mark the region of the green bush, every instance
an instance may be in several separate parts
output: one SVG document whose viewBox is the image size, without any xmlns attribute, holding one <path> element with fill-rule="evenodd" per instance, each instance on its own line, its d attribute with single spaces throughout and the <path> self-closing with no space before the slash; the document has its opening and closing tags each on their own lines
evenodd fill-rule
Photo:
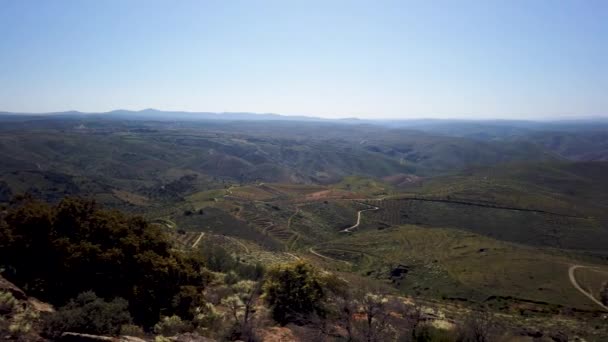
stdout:
<svg viewBox="0 0 608 342">
<path fill-rule="evenodd" d="M 238 275 L 233 271 L 229 271 L 225 276 L 224 279 L 224 283 L 227 285 L 232 285 L 236 284 L 239 280 L 240 279 Z"/>
<path fill-rule="evenodd" d="M 68 300 L 82 292 L 92 290 L 103 298 L 121 297 L 128 300 L 135 322 L 148 327 L 159 321 L 161 311 L 165 314 L 173 314 L 173 298 L 187 285 L 194 286 L 201 290 L 209 280 L 209 274 L 204 272 L 203 260 L 199 257 L 174 250 L 169 239 L 159 226 L 149 224 L 141 217 L 129 216 L 116 211 L 101 210 L 95 202 L 68 198 L 53 206 L 26 198 L 13 204 L 6 214 L 0 217 L 0 260 L 7 270 L 5 276 L 32 295 L 58 306 L 64 305 Z"/>
<path fill-rule="evenodd" d="M 45 334 L 51 337 L 58 337 L 64 332 L 70 332 L 85 333 L 103 335 L 118 335 L 122 326 L 126 324 L 130 324 L 132 320 L 128 310 L 128 302 L 121 298 L 116 298 L 108 302 L 96 296 L 95 293 L 89 291 L 79 295 L 54 313 L 50 314 L 45 318 L 44 327 Z"/>
<path fill-rule="evenodd" d="M 24 337 L 32 330 L 33 323 L 39 319 L 38 313 L 25 303 L 20 303 L 10 292 L 4 291 L 0 291 L 0 336 L 14 338 L 18 338 L 28 340 Z"/>
<path fill-rule="evenodd" d="M 16 298 L 9 292 L 5 291 L 0 291 L 0 315 L 4 316 L 9 315 L 13 313 L 17 310 L 18 304 L 18 302 Z"/>
<path fill-rule="evenodd" d="M 213 271 L 217 272 L 228 273 L 233 272 L 232 278 L 235 274 L 239 279 L 258 280 L 264 276 L 265 269 L 262 264 L 258 263 L 252 265 L 242 262 L 231 254 L 224 248 L 210 242 L 205 242 L 201 249 L 202 253 L 202 257 L 205 263 L 206 267 Z"/>
<path fill-rule="evenodd" d="M 120 327 L 120 335 L 123 336 L 145 337 L 145 333 L 143 329 L 139 326 L 131 324 L 125 324 Z"/>
<path fill-rule="evenodd" d="M 204 304 L 196 309 L 196 314 L 192 322 L 198 329 L 203 331 L 212 330 L 216 331 L 220 330 L 220 327 L 222 319 L 222 315 L 218 312 L 213 304 L 209 303 Z"/>
<path fill-rule="evenodd" d="M 190 323 L 182 320 L 179 316 L 174 315 L 169 317 L 163 317 L 154 327 L 154 333 L 164 336 L 173 336 L 180 333 L 189 332 L 193 329 Z"/>
<path fill-rule="evenodd" d="M 268 271 L 263 287 L 264 291 L 264 297 L 272 312 L 272 316 L 278 323 L 283 324 L 290 322 L 300 323 L 306 321 L 309 316 L 314 313 L 323 316 L 324 312 L 323 307 L 323 301 L 325 297 L 322 278 L 319 274 L 317 270 L 307 263 L 300 261 L 292 263 L 280 265 L 273 268 Z"/>
<path fill-rule="evenodd" d="M 181 317 L 188 320 L 192 320 L 195 316 L 197 312 L 197 309 L 204 305 L 205 301 L 202 293 L 197 287 L 193 286 L 183 286 L 180 290 L 180 292 L 174 296 L 172 305 L 174 313 Z"/>
</svg>

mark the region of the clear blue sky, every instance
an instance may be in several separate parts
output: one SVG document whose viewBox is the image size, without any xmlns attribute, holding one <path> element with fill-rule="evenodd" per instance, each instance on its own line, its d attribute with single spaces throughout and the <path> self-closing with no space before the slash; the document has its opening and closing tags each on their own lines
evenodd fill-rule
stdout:
<svg viewBox="0 0 608 342">
<path fill-rule="evenodd" d="M 70 110 L 99 111 L 149 108 L 195 111 L 240 111 L 314 115 L 329 117 L 410 118 L 414 117 L 543 118 L 557 116 L 608 116 L 608 1 L 513 0 L 447 1 L 226 1 L 182 1 L 86 0 L 58 1 L 0 0 L 0 111 L 41 112 Z"/>
</svg>

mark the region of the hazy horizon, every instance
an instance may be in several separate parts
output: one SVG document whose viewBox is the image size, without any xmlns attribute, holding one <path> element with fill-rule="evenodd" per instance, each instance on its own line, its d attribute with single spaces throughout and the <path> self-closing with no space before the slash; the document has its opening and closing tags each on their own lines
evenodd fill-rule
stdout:
<svg viewBox="0 0 608 342">
<path fill-rule="evenodd" d="M 478 117 L 456 116 L 445 117 L 437 116 L 424 116 L 392 117 L 367 117 L 345 116 L 325 117 L 309 113 L 303 113 L 291 114 L 267 112 L 253 112 L 249 111 L 229 112 L 195 111 L 173 110 L 169 110 L 154 108 L 132 109 L 119 108 L 107 111 L 83 111 L 76 109 L 70 109 L 58 111 L 44 112 L 24 112 L 8 111 L 0 109 L 0 114 L 4 113 L 9 114 L 41 116 L 47 115 L 60 114 L 77 113 L 85 115 L 107 114 L 124 111 L 135 113 L 142 113 L 148 111 L 152 111 L 160 113 L 182 113 L 187 115 L 208 114 L 218 115 L 218 120 L 223 115 L 238 114 L 260 116 L 270 115 L 282 117 L 328 120 L 351 120 L 374 121 L 422 121 L 426 120 L 449 121 L 477 122 L 490 121 L 521 121 L 540 122 L 563 121 L 601 121 L 608 120 L 608 116 L 596 115 L 561 116 L 547 117 L 522 118 L 496 117 Z"/>
<path fill-rule="evenodd" d="M 271 113 L 329 118 L 395 119 L 502 119 L 535 120 L 608 117 L 608 3 L 601 1 L 509 1 L 435 1 L 431 3 L 392 1 L 370 2 L 316 1 L 296 4 L 277 1 L 230 2 L 166 1 L 43 2 L 17 1 L 0 4 L 0 30 L 3 34 L 0 58 L 0 110 L 11 112 L 42 113 L 76 110 L 84 112 L 104 112 L 117 109 L 138 110 L 149 108 L 170 111 Z"/>
</svg>

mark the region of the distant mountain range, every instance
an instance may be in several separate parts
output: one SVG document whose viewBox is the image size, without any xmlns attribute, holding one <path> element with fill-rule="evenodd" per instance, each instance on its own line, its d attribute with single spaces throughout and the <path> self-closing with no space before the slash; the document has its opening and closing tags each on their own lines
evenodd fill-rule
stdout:
<svg viewBox="0 0 608 342">
<path fill-rule="evenodd" d="M 255 121 L 278 120 L 301 121 L 332 121 L 330 120 L 317 117 L 307 116 L 292 116 L 269 113 L 226 112 L 222 113 L 204 112 L 170 111 L 163 111 L 149 108 L 147 109 L 136 111 L 119 109 L 107 112 L 94 112 L 88 113 L 77 111 L 54 112 L 44 113 L 26 113 L 0 112 L 0 115 L 20 115 L 29 117 L 38 116 L 71 117 L 100 117 L 100 116 L 113 118 L 136 119 L 172 121 L 175 120 L 216 120 L 239 121 Z"/>
<path fill-rule="evenodd" d="M 11 122 L 56 118 L 63 119 L 88 120 L 109 119 L 132 121 L 156 121 L 160 122 L 199 121 L 213 121 L 218 123 L 241 122 L 301 122 L 325 124 L 366 125 L 374 125 L 392 129 L 405 129 L 421 131 L 429 133 L 484 141 L 529 139 L 530 136 L 542 132 L 546 135 L 552 132 L 556 134 L 570 133 L 583 134 L 583 138 L 588 140 L 585 133 L 590 132 L 602 133 L 608 131 L 608 118 L 598 117 L 589 117 L 577 119 L 561 119 L 541 121 L 527 120 L 483 119 L 478 120 L 468 119 L 364 119 L 354 118 L 332 119 L 301 115 L 296 116 L 271 113 L 227 112 L 218 113 L 208 112 L 164 111 L 151 108 L 137 111 L 119 109 L 107 112 L 95 112 L 88 113 L 77 111 L 72 111 L 41 113 L 28 113 L 0 112 L 0 121 Z M 541 140 L 544 145 L 548 144 L 546 137 Z"/>
<path fill-rule="evenodd" d="M 199 112 L 177 111 L 166 111 L 149 108 L 137 111 L 120 109 L 105 112 L 90 112 L 72 111 L 37 113 L 27 113 L 0 111 L 0 116 L 12 116 L 16 115 L 30 117 L 50 116 L 59 117 L 106 117 L 130 119 L 145 119 L 170 120 L 214 120 L 237 121 L 260 121 L 275 120 L 298 121 L 316 121 L 350 123 L 372 123 L 400 127 L 423 127 L 441 125 L 464 125 L 479 124 L 495 126 L 506 126 L 524 128 L 535 126 L 546 128 L 547 124 L 558 125 L 576 125 L 600 122 L 608 124 L 608 117 L 594 117 L 590 116 L 577 118 L 558 118 L 554 120 L 526 120 L 504 119 L 445 119 L 427 118 L 405 119 L 363 119 L 354 117 L 337 119 L 331 119 L 305 115 L 288 115 L 272 113 L 232 112 Z"/>
</svg>

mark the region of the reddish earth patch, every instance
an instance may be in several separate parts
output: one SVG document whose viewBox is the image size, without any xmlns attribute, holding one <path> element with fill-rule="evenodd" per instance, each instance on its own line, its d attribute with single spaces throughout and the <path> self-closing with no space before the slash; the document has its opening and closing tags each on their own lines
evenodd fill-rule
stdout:
<svg viewBox="0 0 608 342">
<path fill-rule="evenodd" d="M 320 200 L 327 199 L 350 199 L 359 198 L 363 195 L 358 195 L 355 193 L 349 191 L 336 189 L 332 189 L 328 190 L 324 190 L 308 194 L 304 197 L 305 200 L 310 201 Z"/>
<path fill-rule="evenodd" d="M 298 341 L 302 341 L 294 335 L 293 331 L 286 327 L 273 327 L 259 331 L 260 336 L 263 341 L 276 342 Z"/>
<path fill-rule="evenodd" d="M 388 182 L 393 185 L 398 186 L 403 186 L 420 182 L 424 178 L 411 174 L 398 174 L 389 176 L 383 178 L 384 181 Z"/>
</svg>

